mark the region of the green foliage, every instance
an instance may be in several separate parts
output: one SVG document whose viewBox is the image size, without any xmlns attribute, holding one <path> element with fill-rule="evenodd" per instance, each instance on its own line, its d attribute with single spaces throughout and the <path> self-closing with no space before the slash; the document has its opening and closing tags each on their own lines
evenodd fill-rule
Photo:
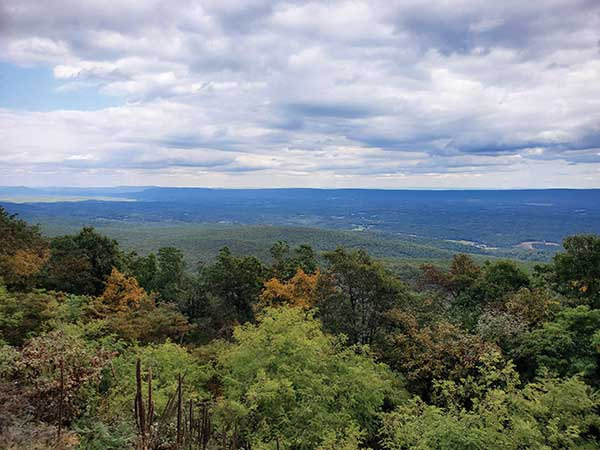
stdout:
<svg viewBox="0 0 600 450">
<path fill-rule="evenodd" d="M 158 262 L 158 270 L 155 282 L 156 289 L 159 294 L 159 298 L 164 301 L 177 302 L 182 294 L 185 276 L 185 264 L 183 254 L 180 250 L 172 247 L 159 248 L 157 260 Z"/>
<path fill-rule="evenodd" d="M 565 240 L 565 251 L 550 265 L 537 268 L 533 278 L 513 261 L 491 260 L 482 265 L 466 254 L 457 255 L 443 267 L 422 264 L 420 277 L 414 277 L 415 263 L 404 273 L 415 293 L 364 251 L 339 249 L 320 256 L 297 240 L 308 236 L 306 230 L 291 229 L 293 249 L 282 238 L 267 251 L 251 256 L 235 256 L 225 246 L 212 263 L 202 264 L 197 275 L 186 271 L 184 252 L 165 244 L 155 253 L 124 255 L 116 242 L 89 229 L 53 240 L 50 249 L 36 227 L 31 227 L 0 210 L 0 273 L 8 282 L 0 285 L 0 448 L 35 448 L 128 449 L 146 442 L 152 450 L 175 447 L 178 376 L 183 375 L 182 404 L 194 411 L 208 448 L 355 450 L 361 448 L 416 449 L 504 449 L 597 448 L 600 426 L 598 397 L 591 389 L 600 387 L 600 333 L 598 237 L 578 236 Z M 153 395 L 154 412 L 140 433 L 133 412 L 138 357 L 145 402 Z M 401 253 L 404 242 L 391 243 L 376 235 L 336 232 L 355 247 L 390 246 Z M 331 233 L 309 233 L 319 249 L 332 248 Z M 187 449 L 193 426 L 182 424 Z M 252 248 L 234 239 L 231 243 L 247 254 Z M 194 235 L 190 245 L 212 245 Z M 63 426 L 60 440 L 55 434 L 57 424 Z M 273 240 L 284 236 L 273 227 Z M 61 292 L 40 290 L 41 285 Z"/>
<path fill-rule="evenodd" d="M 271 276 L 277 278 L 282 281 L 286 281 L 292 278 L 296 273 L 298 269 L 302 269 L 305 273 L 310 274 L 314 273 L 317 268 L 316 256 L 313 250 L 310 246 L 304 244 L 299 246 L 291 252 L 287 241 L 279 241 L 271 247 L 270 252 L 273 259 L 273 263 L 271 267 Z"/>
<path fill-rule="evenodd" d="M 127 254 L 126 257 L 126 265 L 130 274 L 135 277 L 139 284 L 148 292 L 156 291 L 158 287 L 156 282 L 158 275 L 158 270 L 159 270 L 156 256 L 153 252 L 146 256 L 139 256 L 134 252 Z"/>
<path fill-rule="evenodd" d="M 317 305 L 325 329 L 336 334 L 344 334 L 352 344 L 373 344 L 382 328 L 383 318 L 387 312 L 399 304 L 406 296 L 404 286 L 394 278 L 378 262 L 374 261 L 363 251 L 347 251 L 343 249 L 338 249 L 325 255 L 328 265 L 327 269 L 320 278 Z"/>
<path fill-rule="evenodd" d="M 481 269 L 470 256 L 462 254 L 454 257 L 449 272 L 430 264 L 426 264 L 421 267 L 422 273 L 421 286 L 435 290 L 443 295 L 450 297 L 452 306 L 449 314 L 466 328 L 472 330 L 476 327 L 480 315 L 491 307 L 497 307 L 503 303 L 505 299 L 521 289 L 530 286 L 530 280 L 528 274 L 513 261 L 503 260 L 493 262 L 487 261 Z"/>
<path fill-rule="evenodd" d="M 582 375 L 596 388 L 600 387 L 600 368 L 598 364 L 600 354 L 596 339 L 597 334 L 600 329 L 600 310 L 593 310 L 586 306 L 580 306 L 575 308 L 567 308 L 560 312 L 553 321 L 543 323 L 542 327 L 522 336 L 520 344 L 514 351 L 513 356 L 524 374 L 530 377 L 542 366 L 562 376 Z"/>
<path fill-rule="evenodd" d="M 359 429 L 359 427 L 355 424 L 350 424 L 347 428 L 338 432 L 332 430 L 325 435 L 322 442 L 317 448 L 317 450 L 357 450 L 364 447 L 362 446 L 365 437 L 365 433 Z"/>
<path fill-rule="evenodd" d="M 90 227 L 84 227 L 78 234 L 65 236 L 54 239 L 51 244 L 51 255 L 44 269 L 44 285 L 51 289 L 78 294 L 99 295 L 104 288 L 104 283 L 114 267 L 120 268 L 122 264 L 122 254 L 116 241 L 99 234 Z"/>
<path fill-rule="evenodd" d="M 302 245 L 309 245 L 318 255 L 326 251 L 333 251 L 338 247 L 363 249 L 374 257 L 412 262 L 418 258 L 428 261 L 437 260 L 450 261 L 455 253 L 483 254 L 488 257 L 492 256 L 527 259 L 531 258 L 537 261 L 545 261 L 548 257 L 541 252 L 506 249 L 502 249 L 491 252 L 483 251 L 475 247 L 442 240 L 366 231 L 348 231 L 331 229 L 282 226 L 223 225 L 215 224 L 208 225 L 199 223 L 113 222 L 109 223 L 97 221 L 95 225 L 97 230 L 119 241 L 123 247 L 147 255 L 162 247 L 175 247 L 183 250 L 188 267 L 194 267 L 198 261 L 212 263 L 222 247 L 228 246 L 234 254 L 258 257 L 265 265 L 273 261 L 270 250 L 274 242 L 285 241 L 292 248 L 297 248 Z M 59 220 L 50 222 L 45 218 L 40 218 L 44 225 L 44 231 L 55 236 L 73 232 L 77 229 L 70 223 Z"/>
<path fill-rule="evenodd" d="M 109 425 L 95 418 L 85 418 L 76 422 L 73 427 L 79 439 L 78 450 L 129 450 L 134 448 L 134 438 L 131 427 L 124 421 L 119 422 Z"/>
<path fill-rule="evenodd" d="M 503 260 L 494 262 L 486 261 L 479 276 L 476 280 L 458 299 L 456 304 L 459 314 L 468 319 L 463 321 L 467 328 L 471 328 L 469 321 L 472 320 L 475 324 L 479 315 L 486 307 L 498 305 L 503 303 L 505 299 L 519 290 L 530 285 L 530 280 L 528 274 L 513 261 Z"/>
<path fill-rule="evenodd" d="M 235 345 L 219 359 L 224 369 L 223 381 L 225 397 L 242 405 L 248 417 L 247 438 L 254 444 L 268 445 L 274 449 L 274 441 L 278 439 L 283 448 L 310 449 L 332 441 L 332 433 L 343 433 L 353 424 L 362 430 L 373 432 L 375 415 L 382 406 L 386 393 L 391 387 L 390 376 L 383 365 L 375 364 L 363 348 L 346 349 L 334 338 L 323 333 L 318 322 L 300 309 L 284 307 L 280 309 L 267 309 L 257 325 L 248 325 L 234 329 Z"/>
<path fill-rule="evenodd" d="M 528 274 L 513 261 L 505 260 L 492 263 L 487 263 L 484 267 L 483 279 L 482 280 L 483 286 L 481 286 L 488 300 L 492 300 L 499 299 L 510 293 L 515 292 L 524 287 L 529 286 L 530 282 Z"/>
<path fill-rule="evenodd" d="M 207 394 L 203 387 L 211 375 L 211 371 L 205 367 L 183 347 L 168 341 L 164 343 L 132 348 L 113 360 L 110 372 L 105 374 L 105 388 L 107 392 L 106 399 L 101 408 L 101 415 L 106 423 L 114 425 L 120 422 L 127 422 L 132 433 L 134 427 L 132 411 L 133 400 L 136 390 L 135 368 L 137 359 L 140 359 L 144 379 L 150 369 L 152 372 L 153 398 L 155 404 L 155 411 L 160 415 L 163 411 L 169 398 L 176 392 L 179 373 L 183 376 L 183 389 L 185 398 L 198 399 L 206 398 Z"/>
<path fill-rule="evenodd" d="M 216 314 L 226 321 L 243 323 L 253 319 L 253 306 L 257 301 L 265 280 L 266 270 L 259 260 L 254 257 L 237 257 L 232 255 L 228 248 L 224 247 L 220 252 L 214 264 L 202 267 L 200 271 L 201 280 L 207 292 L 212 296 L 215 303 Z"/>
<path fill-rule="evenodd" d="M 26 339 L 54 329 L 65 323 L 74 323 L 82 318 L 84 308 L 90 301 L 89 297 L 45 291 L 37 289 L 29 292 L 8 292 L 0 283 L 0 338 L 13 345 L 21 345 Z"/>
<path fill-rule="evenodd" d="M 496 448 L 506 448 L 502 433 L 494 433 L 493 429 L 489 432 L 478 423 L 470 425 L 467 417 L 447 415 L 444 410 L 438 407 L 428 405 L 418 398 L 414 398 L 411 402 L 384 416 L 382 431 L 384 448 L 391 450 L 406 450 L 410 449 L 427 450 L 450 450 L 461 449 L 468 450 Z"/>
<path fill-rule="evenodd" d="M 0 338 L 13 345 L 21 345 L 26 338 L 34 336 L 52 328 L 53 320 L 56 316 L 60 301 L 60 297 L 53 293 L 49 293 L 38 290 L 31 292 L 10 293 L 0 284 Z"/>
<path fill-rule="evenodd" d="M 456 407 L 451 404 L 445 408 L 429 405 L 416 398 L 392 412 L 383 416 L 382 437 L 384 448 L 391 450 L 410 449 L 487 449 L 492 448 L 514 450 L 525 448 L 534 449 L 573 448 L 588 449 L 597 448 L 597 431 L 600 421 L 597 410 L 600 405 L 599 398 L 578 377 L 562 380 L 545 375 L 521 389 L 513 382 L 506 384 L 488 383 L 490 379 L 507 379 L 492 370 L 482 373 L 484 385 L 476 384 L 481 394 L 471 409 Z M 505 371 L 510 378 L 515 379 L 516 375 L 509 366 Z"/>
<path fill-rule="evenodd" d="M 16 369 L 16 363 L 20 357 L 20 354 L 17 349 L 0 341 L 0 379 L 11 379 L 15 373 Z"/>
<path fill-rule="evenodd" d="M 557 289 L 567 296 L 576 298 L 585 303 L 595 308 L 600 308 L 600 235 L 579 235 L 566 238 L 563 243 L 566 252 L 555 254 L 553 266 L 553 280 Z"/>
</svg>

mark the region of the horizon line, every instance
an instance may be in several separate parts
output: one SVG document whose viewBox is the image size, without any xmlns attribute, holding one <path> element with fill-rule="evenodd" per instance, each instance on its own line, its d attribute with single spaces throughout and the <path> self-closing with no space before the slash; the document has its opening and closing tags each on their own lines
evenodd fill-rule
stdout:
<svg viewBox="0 0 600 450">
<path fill-rule="evenodd" d="M 416 191 L 514 191 L 535 190 L 539 191 L 544 190 L 600 190 L 600 187 L 510 187 L 506 188 L 500 187 L 400 187 L 396 188 L 378 187 L 302 187 L 298 186 L 284 187 L 234 187 L 212 186 L 172 186 L 150 185 L 124 185 L 102 186 L 77 186 L 55 185 L 41 185 L 37 186 L 27 185 L 0 185 L 0 189 L 14 188 L 37 189 L 128 189 L 132 188 L 147 189 L 195 189 L 218 190 L 366 190 L 399 191 L 407 190 Z"/>
</svg>

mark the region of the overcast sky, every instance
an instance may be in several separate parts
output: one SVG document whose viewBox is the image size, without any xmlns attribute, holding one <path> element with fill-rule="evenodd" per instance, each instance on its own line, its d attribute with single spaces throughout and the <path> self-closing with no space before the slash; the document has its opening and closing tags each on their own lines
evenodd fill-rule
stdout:
<svg viewBox="0 0 600 450">
<path fill-rule="evenodd" d="M 500 187 L 600 187 L 600 0 L 494 0 L 273 2 L 258 0 L 168 0 L 164 1 L 0 0 L 0 185 L 60 185 L 83 186 L 142 185 L 250 187 Z"/>
</svg>

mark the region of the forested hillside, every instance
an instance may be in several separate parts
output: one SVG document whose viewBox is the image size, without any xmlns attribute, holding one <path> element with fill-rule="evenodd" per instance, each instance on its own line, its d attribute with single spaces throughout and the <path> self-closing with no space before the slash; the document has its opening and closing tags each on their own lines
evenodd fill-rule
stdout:
<svg viewBox="0 0 600 450">
<path fill-rule="evenodd" d="M 224 245 L 215 259 L 192 266 L 177 247 L 164 246 L 138 255 L 90 227 L 50 239 L 35 227 L 0 208 L 0 449 L 270 449 L 274 450 L 433 449 L 595 449 L 600 445 L 600 238 L 593 234 L 569 236 L 551 261 L 526 272 L 512 260 L 496 259 L 484 262 L 457 253 L 447 267 L 424 263 L 410 279 L 401 279 L 366 251 L 352 246 L 322 252 L 300 242 L 273 241 L 268 257 L 236 253 Z"/>
<path fill-rule="evenodd" d="M 98 226 L 125 224 L 217 224 L 301 227 L 334 230 L 370 230 L 404 239 L 410 236 L 443 242 L 447 240 L 463 241 L 489 248 L 511 249 L 524 242 L 533 242 L 541 250 L 554 250 L 554 246 L 547 248 L 542 242 L 559 243 L 567 234 L 600 232 L 600 190 L 589 189 L 505 190 L 448 190 L 306 189 L 214 189 L 192 188 L 56 188 L 50 189 L 0 188 L 0 200 L 8 210 L 28 220 L 44 223 L 65 220 Z M 89 201 L 64 201 L 85 198 Z"/>
<path fill-rule="evenodd" d="M 185 261 L 192 268 L 199 262 L 213 262 L 223 246 L 228 246 L 236 255 L 255 256 L 267 264 L 271 261 L 270 249 L 273 243 L 283 239 L 292 246 L 304 244 L 310 245 L 316 252 L 324 252 L 334 250 L 339 246 L 363 249 L 373 256 L 381 259 L 401 261 L 419 259 L 448 261 L 457 253 L 468 253 L 477 258 L 509 258 L 525 262 L 547 262 L 560 247 L 554 246 L 542 250 L 506 249 L 492 249 L 478 248 L 468 244 L 415 237 L 405 235 L 399 236 L 381 232 L 334 230 L 286 226 L 277 226 L 162 223 L 158 224 L 114 222 L 95 224 L 94 228 L 102 234 L 117 240 L 124 251 L 134 251 L 146 255 L 161 247 L 176 247 L 183 252 Z M 53 237 L 78 232 L 84 225 L 78 222 L 65 221 L 61 219 L 57 221 L 47 220 L 40 222 L 42 232 L 49 237 Z"/>
</svg>

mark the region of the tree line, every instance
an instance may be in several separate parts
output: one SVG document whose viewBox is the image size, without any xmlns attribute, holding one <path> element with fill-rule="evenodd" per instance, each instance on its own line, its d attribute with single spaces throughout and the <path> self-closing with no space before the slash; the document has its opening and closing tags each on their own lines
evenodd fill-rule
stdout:
<svg viewBox="0 0 600 450">
<path fill-rule="evenodd" d="M 364 251 L 342 248 L 319 255 L 306 244 L 293 248 L 281 240 L 272 246 L 269 264 L 254 257 L 235 255 L 225 246 L 214 261 L 187 268 L 181 251 L 171 246 L 146 255 L 123 251 L 117 242 L 86 226 L 76 234 L 49 239 L 34 227 L 0 208 L 0 448 L 13 449 L 321 449 L 511 449 L 598 448 L 600 432 L 600 236 L 576 235 L 564 239 L 564 250 L 529 273 L 509 259 L 478 263 L 466 254 L 455 255 L 448 269 L 425 263 L 410 287 Z"/>
</svg>

